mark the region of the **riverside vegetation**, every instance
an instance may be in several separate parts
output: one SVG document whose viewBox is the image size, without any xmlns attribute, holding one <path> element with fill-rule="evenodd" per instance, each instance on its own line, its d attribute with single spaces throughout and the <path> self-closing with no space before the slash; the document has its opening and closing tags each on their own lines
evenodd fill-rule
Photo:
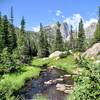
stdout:
<svg viewBox="0 0 100 100">
<path fill-rule="evenodd" d="M 40 74 L 40 73 L 43 69 L 48 67 L 52 67 L 52 66 L 65 71 L 66 72 L 73 74 L 75 74 L 74 78 L 75 82 L 74 87 L 67 99 L 72 100 L 100 100 L 100 63 L 96 63 L 96 60 L 100 60 L 99 58 L 90 58 L 82 57 L 81 54 L 87 50 L 90 47 L 96 43 L 100 43 L 100 6 L 99 9 L 99 14 L 98 19 L 97 28 L 94 34 L 94 38 L 92 39 L 91 40 L 91 44 L 86 38 L 84 30 L 84 24 L 82 18 L 80 21 L 78 31 L 78 36 L 76 37 L 73 36 L 73 29 L 71 25 L 70 36 L 70 40 L 66 42 L 64 41 L 63 41 L 60 30 L 60 24 L 61 23 L 57 22 L 57 28 L 55 37 L 52 42 L 48 40 L 48 36 L 45 31 L 43 26 L 41 22 L 40 25 L 40 30 L 38 33 L 26 31 L 25 28 L 25 21 L 24 17 L 22 17 L 21 24 L 21 28 L 16 28 L 13 23 L 13 17 L 14 19 L 13 12 L 13 7 L 11 7 L 11 18 L 8 19 L 7 15 L 3 16 L 0 11 L 0 100 L 21 100 L 21 97 L 19 96 L 19 92 L 28 80 L 32 78 L 38 78 Z M 67 55 L 61 57 L 55 58 L 49 58 L 48 56 L 55 51 L 59 51 L 64 52 L 62 51 L 67 51 Z M 46 98 L 41 96 L 36 99 L 38 100 L 46 100 Z M 100 55 L 99 51 L 98 56 Z"/>
</svg>

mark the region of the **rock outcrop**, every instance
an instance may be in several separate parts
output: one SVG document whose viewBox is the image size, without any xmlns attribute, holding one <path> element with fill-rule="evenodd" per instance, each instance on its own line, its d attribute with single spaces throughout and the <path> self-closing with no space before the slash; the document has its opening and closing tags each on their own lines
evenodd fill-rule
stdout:
<svg viewBox="0 0 100 100">
<path fill-rule="evenodd" d="M 87 27 L 85 29 L 85 33 L 87 38 L 92 39 L 94 35 L 94 33 L 96 29 L 97 24 L 98 23 L 94 22 L 92 23 Z"/>
<path fill-rule="evenodd" d="M 67 51 L 63 52 L 59 51 L 55 51 L 54 53 L 50 54 L 49 58 L 58 58 L 56 59 L 61 58 L 67 55 Z"/>
<path fill-rule="evenodd" d="M 56 33 L 55 35 L 57 28 L 57 24 L 51 24 L 49 25 L 44 27 L 44 29 L 48 35 L 48 40 L 51 41 L 53 41 L 51 40 L 55 37 Z M 67 23 L 65 22 L 63 23 L 61 23 L 60 29 L 63 40 L 66 40 L 69 35 L 69 28 Z"/>
<path fill-rule="evenodd" d="M 95 44 L 84 53 L 83 52 L 82 56 L 89 57 L 96 57 L 100 55 L 100 43 L 97 43 Z"/>
</svg>

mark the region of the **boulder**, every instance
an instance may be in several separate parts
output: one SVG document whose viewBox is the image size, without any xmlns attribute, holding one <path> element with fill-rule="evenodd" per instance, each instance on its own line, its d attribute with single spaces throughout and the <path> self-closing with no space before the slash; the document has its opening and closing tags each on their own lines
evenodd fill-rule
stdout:
<svg viewBox="0 0 100 100">
<path fill-rule="evenodd" d="M 63 52 L 59 51 L 55 51 L 54 53 L 50 54 L 49 58 L 57 58 L 58 59 L 67 55 L 67 51 Z"/>
<path fill-rule="evenodd" d="M 96 56 L 100 55 L 100 43 L 97 43 L 95 44 L 85 52 L 82 54 L 82 58 L 83 56 L 88 57 L 98 57 Z"/>
<path fill-rule="evenodd" d="M 69 94 L 71 91 L 72 90 L 65 90 L 64 93 Z"/>
<path fill-rule="evenodd" d="M 66 88 L 65 84 L 59 84 L 59 82 L 56 86 L 56 90 L 60 91 L 64 91 L 63 92 L 67 89 Z"/>
<path fill-rule="evenodd" d="M 100 60 L 97 60 L 93 63 L 95 64 L 99 64 L 100 66 Z"/>
<path fill-rule="evenodd" d="M 44 82 L 45 85 L 51 85 L 52 84 L 52 80 L 48 80 L 50 81 Z"/>
<path fill-rule="evenodd" d="M 64 80 L 63 78 L 59 78 L 55 80 L 58 82 L 60 82 Z"/>
<path fill-rule="evenodd" d="M 72 76 L 69 74 L 64 75 L 65 78 L 68 78 Z"/>
<path fill-rule="evenodd" d="M 65 79 L 61 78 L 56 78 L 58 79 L 50 80 L 43 83 L 46 85 L 50 85 L 58 83 L 59 82 L 61 82 Z"/>
</svg>

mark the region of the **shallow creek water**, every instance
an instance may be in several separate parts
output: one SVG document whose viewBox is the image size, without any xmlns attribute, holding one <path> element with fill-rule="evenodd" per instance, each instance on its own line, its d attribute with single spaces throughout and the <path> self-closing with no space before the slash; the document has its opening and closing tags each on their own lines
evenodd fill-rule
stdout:
<svg viewBox="0 0 100 100">
<path fill-rule="evenodd" d="M 61 83 L 59 84 L 64 84 L 73 85 L 73 83 L 74 83 L 72 78 L 68 79 L 64 79 L 62 82 L 58 82 L 54 84 L 50 85 L 46 85 L 43 83 L 50 80 L 54 80 L 66 74 L 69 74 L 64 71 L 56 68 L 52 68 L 54 69 L 47 69 L 43 71 L 41 71 L 39 77 L 37 78 L 30 79 L 30 80 L 26 82 L 24 87 L 20 90 L 20 96 L 25 100 L 37 100 L 36 97 L 38 96 L 42 96 L 47 98 L 47 100 L 65 100 L 65 98 L 66 98 L 68 94 L 66 94 L 63 92 L 57 91 L 56 88 L 56 84 Z"/>
</svg>

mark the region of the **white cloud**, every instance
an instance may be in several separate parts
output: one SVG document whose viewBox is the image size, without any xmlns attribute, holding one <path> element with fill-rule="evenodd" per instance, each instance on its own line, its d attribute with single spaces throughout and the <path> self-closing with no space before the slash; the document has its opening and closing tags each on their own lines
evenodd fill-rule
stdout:
<svg viewBox="0 0 100 100">
<path fill-rule="evenodd" d="M 89 26 L 91 25 L 89 24 L 96 23 L 97 23 L 98 20 L 94 18 L 92 18 L 86 21 L 84 21 L 84 28 L 88 27 Z"/>
<path fill-rule="evenodd" d="M 56 12 L 56 16 L 61 16 L 63 12 L 61 10 L 57 10 Z"/>
<path fill-rule="evenodd" d="M 58 16 L 62 16 L 60 17 L 64 18 L 64 22 L 67 22 L 68 25 L 72 25 L 73 27 L 73 29 L 78 29 L 78 24 L 79 26 L 80 19 L 83 19 L 84 24 L 84 28 L 88 27 L 88 26 L 94 22 L 95 23 L 97 23 L 97 19 L 95 18 L 91 18 L 88 20 L 84 20 L 80 14 L 73 14 L 73 15 L 69 17 L 65 17 L 63 14 L 60 10 L 57 10 L 56 16 L 57 15 Z M 35 26 L 37 27 L 33 27 L 33 31 L 38 32 L 40 30 L 40 26 Z M 51 19 L 55 22 L 57 22 L 57 19 L 55 18 Z"/>
<path fill-rule="evenodd" d="M 65 18 L 65 16 L 64 16 L 62 11 L 61 10 L 57 10 L 56 13 L 57 18 L 58 17 Z"/>
<path fill-rule="evenodd" d="M 65 18 L 65 16 L 63 15 L 60 17 Z"/>
<path fill-rule="evenodd" d="M 80 14 L 73 14 L 73 16 L 69 17 L 68 17 L 63 21 L 66 22 L 70 25 L 72 25 L 75 30 L 77 28 L 81 18 L 82 18 Z"/>
<path fill-rule="evenodd" d="M 40 28 L 40 26 L 35 26 L 37 27 L 33 27 L 33 31 L 35 32 L 39 32 Z"/>
<path fill-rule="evenodd" d="M 97 19 L 95 18 L 91 18 L 88 20 L 84 20 L 80 14 L 74 14 L 70 17 L 65 17 L 67 18 L 63 21 L 65 22 L 69 23 L 68 24 L 73 26 L 73 29 L 78 29 L 78 24 L 79 26 L 80 19 L 83 19 L 84 24 L 84 28 L 88 27 L 88 26 L 94 22 L 97 23 Z"/>
</svg>

